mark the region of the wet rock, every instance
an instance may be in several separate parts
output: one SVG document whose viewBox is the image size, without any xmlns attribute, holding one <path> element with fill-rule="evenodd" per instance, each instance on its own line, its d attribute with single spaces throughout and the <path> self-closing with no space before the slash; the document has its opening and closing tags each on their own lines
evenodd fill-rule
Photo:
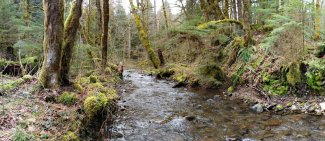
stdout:
<svg viewBox="0 0 325 141">
<path fill-rule="evenodd" d="M 233 137 L 228 137 L 224 140 L 229 141 L 239 141 L 240 139 Z"/>
<path fill-rule="evenodd" d="M 261 104 L 257 103 L 259 104 L 255 104 L 255 105 L 250 108 L 257 113 L 262 113 L 263 112 L 263 108 Z"/>
<path fill-rule="evenodd" d="M 308 112 L 313 112 L 317 109 L 317 105 L 312 105 L 308 108 Z"/>
<path fill-rule="evenodd" d="M 291 111 L 297 111 L 298 109 L 299 108 L 295 105 L 292 105 L 290 108 Z"/>
<path fill-rule="evenodd" d="M 213 105 L 216 104 L 216 101 L 212 99 L 208 99 L 207 102 L 209 105 Z"/>
<path fill-rule="evenodd" d="M 213 98 L 213 100 L 220 100 L 220 95 L 215 95 Z"/>
<path fill-rule="evenodd" d="M 256 141 L 256 140 L 248 138 L 244 138 L 244 139 L 241 140 L 243 141 Z"/>
<path fill-rule="evenodd" d="M 319 105 L 321 109 L 321 111 L 325 111 L 325 102 L 321 102 L 320 104 L 319 102 Z"/>
<path fill-rule="evenodd" d="M 124 135 L 121 133 L 116 131 L 112 131 L 111 134 L 111 138 L 115 139 L 114 138 L 116 139 L 117 138 L 122 138 Z"/>
<path fill-rule="evenodd" d="M 194 116 L 186 116 L 185 119 L 189 121 L 192 121 L 196 119 L 196 117 Z"/>
</svg>

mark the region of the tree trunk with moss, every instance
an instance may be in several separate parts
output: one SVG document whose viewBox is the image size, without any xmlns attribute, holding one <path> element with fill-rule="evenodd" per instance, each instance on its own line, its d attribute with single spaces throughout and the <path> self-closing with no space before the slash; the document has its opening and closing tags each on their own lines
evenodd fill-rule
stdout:
<svg viewBox="0 0 325 141">
<path fill-rule="evenodd" d="M 153 65 L 155 68 L 159 68 L 160 64 L 160 62 L 158 56 L 157 56 L 152 48 L 150 41 L 148 37 L 148 35 L 147 31 L 145 31 L 141 24 L 141 21 L 139 15 L 137 13 L 137 8 L 134 6 L 133 1 L 134 0 L 129 0 L 132 10 L 133 16 L 134 14 L 134 18 L 138 31 L 138 32 L 140 36 L 141 41 L 148 54 L 149 58 L 153 64 Z"/>
<path fill-rule="evenodd" d="M 225 2 L 224 5 L 224 14 L 226 19 L 229 19 L 229 1 L 227 0 L 223 1 Z"/>
<path fill-rule="evenodd" d="M 102 3 L 102 27 L 101 44 L 102 60 L 101 64 L 103 69 L 105 69 L 107 61 L 108 42 L 108 31 L 109 15 L 109 0 L 103 0 Z"/>
<path fill-rule="evenodd" d="M 97 15 L 98 30 L 99 32 L 97 33 L 100 33 L 96 36 L 94 37 L 99 37 L 95 39 L 97 40 L 95 41 L 97 45 L 100 45 L 100 41 L 102 30 L 102 17 L 101 4 L 101 0 L 96 0 Z"/>
<path fill-rule="evenodd" d="M 319 40 L 320 38 L 320 18 L 321 14 L 320 5 L 320 0 L 316 0 L 316 7 L 315 22 L 315 29 L 314 38 L 315 40 Z"/>
<path fill-rule="evenodd" d="M 41 71 L 39 77 L 39 81 L 41 85 L 45 88 L 54 88 L 60 85 L 60 80 L 59 82 L 60 74 L 60 64 L 62 48 L 64 29 L 64 0 L 45 0 L 43 1 L 44 11 L 44 45 L 43 43 L 44 49 L 44 59 Z"/>
<path fill-rule="evenodd" d="M 163 11 L 165 20 L 165 25 L 167 30 L 169 28 L 168 23 L 167 13 L 166 10 L 165 2 L 166 1 L 162 0 Z"/>
<path fill-rule="evenodd" d="M 61 80 L 62 85 L 69 85 L 70 83 L 69 79 L 70 63 L 72 58 L 73 48 L 75 44 L 76 37 L 78 29 L 80 24 L 79 23 L 82 13 L 82 6 L 83 0 L 75 0 L 70 11 L 70 13 L 65 22 L 64 33 L 63 49 L 61 63 Z"/>
<path fill-rule="evenodd" d="M 200 7 L 203 15 L 206 21 L 210 21 L 208 10 L 207 5 L 205 1 L 206 0 L 200 0 Z"/>
<path fill-rule="evenodd" d="M 251 0 L 244 0 L 243 3 L 243 27 L 245 32 L 246 32 L 244 37 L 245 39 L 245 45 L 247 46 L 252 43 L 252 36 L 250 24 L 251 22 Z"/>
</svg>

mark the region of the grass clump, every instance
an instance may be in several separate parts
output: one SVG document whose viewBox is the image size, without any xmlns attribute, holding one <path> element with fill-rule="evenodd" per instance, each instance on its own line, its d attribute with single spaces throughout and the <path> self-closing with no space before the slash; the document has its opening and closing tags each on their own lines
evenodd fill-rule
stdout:
<svg viewBox="0 0 325 141">
<path fill-rule="evenodd" d="M 69 92 L 65 92 L 58 97 L 58 102 L 59 102 L 65 105 L 72 105 L 76 103 L 78 99 L 76 95 L 76 94 Z"/>
</svg>

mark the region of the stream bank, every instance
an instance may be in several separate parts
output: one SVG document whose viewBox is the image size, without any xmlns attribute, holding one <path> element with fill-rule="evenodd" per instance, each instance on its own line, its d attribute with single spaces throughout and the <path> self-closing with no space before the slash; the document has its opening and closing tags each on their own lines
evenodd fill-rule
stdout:
<svg viewBox="0 0 325 141">
<path fill-rule="evenodd" d="M 163 80 L 158 80 L 151 76 L 132 70 L 125 71 L 124 83 L 120 86 L 121 92 L 121 99 L 118 103 L 120 107 L 117 119 L 110 130 L 111 136 L 111 140 L 116 141 L 133 140 L 131 141 L 152 140 L 172 141 L 199 140 L 293 140 L 322 140 L 325 136 L 325 117 L 321 116 L 313 116 L 302 113 L 282 115 L 270 113 L 271 112 L 256 113 L 250 109 L 250 104 L 244 103 L 239 99 L 230 100 L 224 93 L 220 91 L 182 88 L 172 88 L 175 84 L 171 82 Z"/>
</svg>

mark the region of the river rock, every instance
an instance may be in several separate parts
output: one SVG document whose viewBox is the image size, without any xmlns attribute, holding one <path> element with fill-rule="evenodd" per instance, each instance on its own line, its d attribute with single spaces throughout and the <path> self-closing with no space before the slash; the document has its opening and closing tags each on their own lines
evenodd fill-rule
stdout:
<svg viewBox="0 0 325 141">
<path fill-rule="evenodd" d="M 291 111 L 295 111 L 299 109 L 298 108 L 296 105 L 292 105 L 290 109 Z"/>
<path fill-rule="evenodd" d="M 216 104 L 216 101 L 212 99 L 208 99 L 207 102 L 209 105 L 213 105 Z"/>
<path fill-rule="evenodd" d="M 258 113 L 262 113 L 263 112 L 263 108 L 261 104 L 257 103 L 259 104 L 255 104 L 255 105 L 251 107 L 252 110 Z"/>
<path fill-rule="evenodd" d="M 325 102 L 320 102 L 322 103 L 319 103 L 321 110 L 321 111 L 325 111 Z"/>
<path fill-rule="evenodd" d="M 212 98 L 215 100 L 219 100 L 220 99 L 220 95 L 216 95 Z"/>
</svg>

